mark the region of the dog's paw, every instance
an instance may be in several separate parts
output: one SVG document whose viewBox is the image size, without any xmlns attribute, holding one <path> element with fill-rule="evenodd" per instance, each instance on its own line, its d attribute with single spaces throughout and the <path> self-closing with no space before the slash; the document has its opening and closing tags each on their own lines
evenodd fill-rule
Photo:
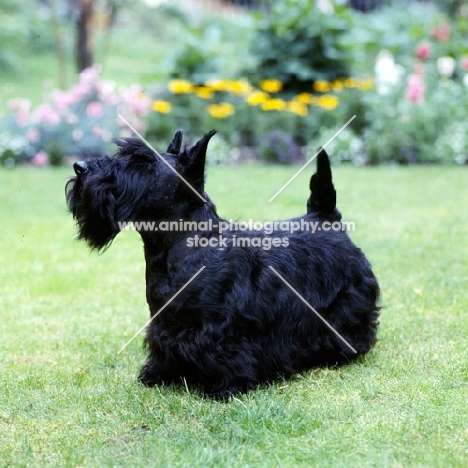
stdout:
<svg viewBox="0 0 468 468">
<path fill-rule="evenodd" d="M 148 366 L 143 366 L 143 367 L 138 377 L 138 381 L 144 385 L 150 387 L 151 387 L 162 384 L 162 380 L 159 374 L 153 370 Z"/>
<path fill-rule="evenodd" d="M 245 393 L 249 390 L 253 389 L 257 385 L 253 382 L 247 381 L 237 383 L 233 383 L 223 386 L 219 385 L 215 385 L 205 386 L 202 393 L 205 396 L 214 399 L 222 401 L 227 401 L 231 399 L 238 394 Z"/>
<path fill-rule="evenodd" d="M 202 393 L 203 397 L 209 398 L 220 401 L 227 401 L 234 397 L 240 391 L 236 391 L 236 389 L 228 389 L 222 390 L 215 388 L 207 387 L 203 389 Z"/>
</svg>

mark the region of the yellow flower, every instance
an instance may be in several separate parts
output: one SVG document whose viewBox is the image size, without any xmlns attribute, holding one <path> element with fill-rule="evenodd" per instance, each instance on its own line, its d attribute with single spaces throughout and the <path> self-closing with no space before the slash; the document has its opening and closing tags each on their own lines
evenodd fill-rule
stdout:
<svg viewBox="0 0 468 468">
<path fill-rule="evenodd" d="M 287 109 L 291 112 L 301 116 L 304 117 L 308 115 L 308 109 L 306 105 L 300 102 L 294 101 L 287 103 Z"/>
<path fill-rule="evenodd" d="M 326 110 L 333 110 L 337 107 L 339 103 L 339 99 L 335 96 L 327 94 L 326 94 L 318 98 L 317 102 L 318 106 Z"/>
<path fill-rule="evenodd" d="M 200 87 L 193 88 L 197 96 L 203 99 L 211 99 L 213 96 L 213 90 L 207 87 L 200 86 Z"/>
<path fill-rule="evenodd" d="M 226 88 L 227 80 L 215 79 L 211 80 L 210 80 L 205 83 L 205 87 L 208 88 L 212 89 L 214 91 L 224 91 Z"/>
<path fill-rule="evenodd" d="M 219 119 L 223 119 L 226 118 L 231 115 L 234 114 L 235 110 L 234 106 L 231 104 L 226 102 L 222 102 L 218 104 L 212 104 L 207 107 L 207 111 L 211 116 Z"/>
<path fill-rule="evenodd" d="M 279 80 L 275 79 L 265 79 L 260 82 L 260 88 L 264 91 L 268 93 L 276 93 L 282 90 L 283 85 Z"/>
<path fill-rule="evenodd" d="M 166 101 L 153 101 L 151 106 L 154 111 L 160 113 L 167 114 L 171 112 L 172 108 L 172 104 Z"/>
<path fill-rule="evenodd" d="M 313 85 L 313 89 L 317 92 L 326 92 L 330 90 L 330 84 L 327 82 L 323 80 L 316 80 Z"/>
<path fill-rule="evenodd" d="M 358 85 L 358 81 L 355 79 L 351 77 L 349 77 L 344 80 L 344 86 L 347 87 L 351 88 L 359 86 Z"/>
<path fill-rule="evenodd" d="M 361 90 L 365 91 L 366 90 L 372 89 L 374 87 L 374 83 L 372 79 L 367 79 L 363 80 L 362 79 L 359 83 L 358 81 L 357 87 Z"/>
<path fill-rule="evenodd" d="M 335 80 L 331 83 L 331 87 L 333 91 L 338 92 L 342 91 L 343 87 L 343 83 L 339 80 Z"/>
<path fill-rule="evenodd" d="M 269 99 L 263 102 L 262 105 L 262 109 L 265 111 L 272 111 L 276 110 L 280 111 L 285 109 L 286 107 L 286 103 L 284 100 L 275 98 L 273 99 Z"/>
<path fill-rule="evenodd" d="M 169 82 L 168 87 L 171 92 L 175 94 L 180 94 L 189 93 L 193 91 L 194 87 L 189 81 L 180 79 L 174 79 Z"/>
<path fill-rule="evenodd" d="M 316 98 L 309 93 L 303 92 L 298 95 L 294 96 L 294 98 L 293 99 L 299 103 L 306 104 L 310 104 L 314 102 Z"/>
<path fill-rule="evenodd" d="M 235 94 L 244 94 L 249 92 L 252 90 L 252 86 L 247 81 L 243 80 L 238 80 L 236 81 L 230 81 L 226 83 L 226 90 Z"/>
<path fill-rule="evenodd" d="M 267 93 L 257 90 L 249 94 L 246 100 L 246 102 L 250 105 L 255 106 L 261 104 L 265 102 L 269 99 L 269 95 Z"/>
</svg>

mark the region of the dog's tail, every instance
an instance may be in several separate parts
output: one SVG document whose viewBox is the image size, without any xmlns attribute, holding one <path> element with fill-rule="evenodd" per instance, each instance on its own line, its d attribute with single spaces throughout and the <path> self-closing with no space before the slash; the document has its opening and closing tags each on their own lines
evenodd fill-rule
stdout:
<svg viewBox="0 0 468 468">
<path fill-rule="evenodd" d="M 332 220 L 341 220 L 341 213 L 336 209 L 336 192 L 333 185 L 332 179 L 332 175 L 329 158 L 327 154 L 323 148 L 320 148 L 317 156 L 317 166 L 316 173 L 311 178 L 309 186 L 311 191 L 311 195 L 307 202 L 307 213 L 316 213 L 325 218 Z"/>
</svg>

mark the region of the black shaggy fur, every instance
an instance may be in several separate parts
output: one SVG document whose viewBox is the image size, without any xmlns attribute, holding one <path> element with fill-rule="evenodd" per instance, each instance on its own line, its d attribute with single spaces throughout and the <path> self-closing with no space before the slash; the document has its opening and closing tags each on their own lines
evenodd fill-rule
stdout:
<svg viewBox="0 0 468 468">
<path fill-rule="evenodd" d="M 152 317 L 158 313 L 147 329 L 146 344 L 149 354 L 139 376 L 140 381 L 148 386 L 179 381 L 202 385 L 204 394 L 222 399 L 269 381 L 313 367 L 346 363 L 370 350 L 376 342 L 379 288 L 369 262 L 344 231 L 329 230 L 281 232 L 231 231 L 222 233 L 226 244 L 221 247 L 194 247 L 189 245 L 188 238 L 220 238 L 217 223 L 221 221 L 213 204 L 204 190 L 204 170 L 207 145 L 214 132 L 208 133 L 192 147 L 181 149 L 183 134 L 179 131 L 162 157 L 204 197 L 205 203 L 152 151 L 138 139 L 118 140 L 119 151 L 116 156 L 93 159 L 75 163 L 76 176 L 69 181 L 66 189 L 68 206 L 78 225 L 78 238 L 85 240 L 91 248 L 99 250 L 108 247 L 120 230 L 119 222 L 159 221 L 213 221 L 214 229 L 191 232 L 139 231 L 143 240 L 146 263 L 146 295 Z M 342 216 L 336 208 L 336 195 L 327 154 L 322 149 L 317 158 L 317 171 L 311 178 L 307 213 L 293 221 L 338 222 Z M 273 236 L 288 239 L 288 245 L 270 248 L 233 246 L 233 240 L 236 236 L 262 239 Z M 351 345 L 352 349 L 324 323 L 275 273 L 271 266 Z M 207 267 L 158 314 L 161 308 L 203 267 Z M 232 186 L 232 197 L 237 189 Z"/>
</svg>

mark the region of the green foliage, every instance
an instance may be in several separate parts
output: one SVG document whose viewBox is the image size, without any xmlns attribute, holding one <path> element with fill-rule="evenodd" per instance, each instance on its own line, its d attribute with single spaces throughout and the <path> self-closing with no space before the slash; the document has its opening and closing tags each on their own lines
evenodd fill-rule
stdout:
<svg viewBox="0 0 468 468">
<path fill-rule="evenodd" d="M 31 2 L 27 0 L 0 0 L 0 9 L 2 17 L 0 32 L 0 72 L 18 72 L 23 61 L 29 53 L 42 53 L 47 49 L 53 47 L 54 36 L 49 23 L 44 16 L 46 10 L 39 8 L 35 8 L 31 6 Z"/>
<path fill-rule="evenodd" d="M 284 85 L 284 89 L 291 92 L 310 91 L 311 84 L 317 80 L 331 81 L 348 75 L 345 50 L 341 43 L 343 35 L 351 25 L 348 9 L 337 6 L 334 14 L 323 13 L 318 11 L 316 2 L 309 0 L 285 0 L 273 4 L 270 12 L 262 18 L 258 30 L 251 43 L 251 51 L 256 59 L 256 68 L 249 71 L 252 81 L 257 82 L 266 77 L 279 79 Z"/>
<path fill-rule="evenodd" d="M 165 64 L 169 71 L 169 77 L 189 80 L 200 85 L 210 79 L 218 78 L 221 74 L 224 78 L 232 78 L 238 76 L 243 65 L 252 61 L 245 51 L 247 44 L 252 32 L 252 19 L 247 16 L 232 20 L 219 16 L 212 16 L 209 12 L 205 12 L 195 19 L 189 17 L 174 7 L 170 7 L 170 16 L 177 19 L 181 29 L 171 56 Z M 168 15 L 167 7 L 158 9 L 162 15 Z"/>
<path fill-rule="evenodd" d="M 461 11 L 462 9 L 466 9 L 468 7 L 468 3 L 467 0 L 438 0 L 439 7 L 452 17 L 456 17 Z"/>
<path fill-rule="evenodd" d="M 348 60 L 356 74 L 367 73 L 373 68 L 376 57 L 382 49 L 389 50 L 393 55 L 398 63 L 408 67 L 412 65 L 416 45 L 424 38 L 429 38 L 433 29 L 444 21 L 444 17 L 434 4 L 402 1 L 395 0 L 371 14 L 352 14 L 352 26 L 347 30 L 342 39 L 342 43 L 346 48 Z"/>
<path fill-rule="evenodd" d="M 214 25 L 211 25 L 206 28 L 193 28 L 184 38 L 185 44 L 175 56 L 172 68 L 171 77 L 178 78 L 188 79 L 198 84 L 201 84 L 210 79 L 217 77 L 219 68 L 220 59 L 216 49 L 220 39 L 220 28 Z"/>
</svg>

